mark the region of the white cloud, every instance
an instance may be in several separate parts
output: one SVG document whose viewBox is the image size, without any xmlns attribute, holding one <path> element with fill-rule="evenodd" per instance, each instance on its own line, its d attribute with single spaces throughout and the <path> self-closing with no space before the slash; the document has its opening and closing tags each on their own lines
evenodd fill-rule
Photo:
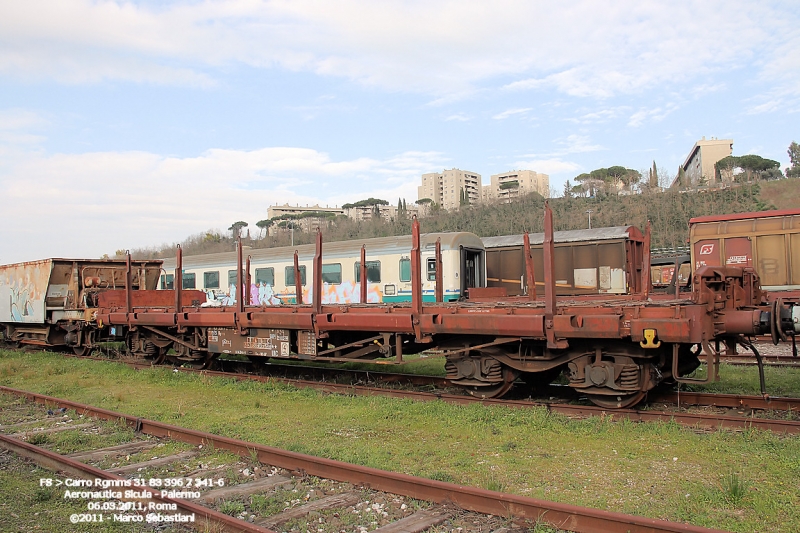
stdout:
<svg viewBox="0 0 800 533">
<path fill-rule="evenodd" d="M 493 119 L 498 120 L 503 120 L 512 116 L 517 115 L 525 115 L 530 112 L 533 108 L 513 108 L 492 116 Z"/>
<path fill-rule="evenodd" d="M 647 121 L 659 122 L 679 108 L 676 104 L 671 103 L 664 106 L 651 109 L 641 109 L 631 115 L 628 122 L 628 126 L 633 127 L 639 127 Z"/>
<path fill-rule="evenodd" d="M 467 114 L 463 113 L 456 113 L 445 118 L 444 120 L 447 121 L 455 121 L 466 122 L 472 119 Z"/>
<path fill-rule="evenodd" d="M 655 3 L 621 0 L 613 5 L 586 0 L 567 5 L 512 1 L 476 2 L 417 1 L 393 3 L 344 0 L 340 2 L 239 0 L 227 2 L 210 0 L 200 3 L 142 4 L 112 1 L 64 0 L 57 2 L 5 2 L 0 9 L 0 73 L 24 79 L 53 79 L 69 83 L 91 83 L 106 79 L 153 83 L 207 86 L 215 84 L 215 71 L 242 64 L 264 69 L 274 67 L 345 78 L 384 89 L 423 92 L 437 96 L 438 103 L 475 94 L 496 79 L 504 79 L 509 90 L 552 88 L 568 95 L 602 97 L 640 92 L 663 84 L 678 84 L 756 62 L 766 75 L 783 74 L 797 94 L 798 54 L 795 11 L 788 5 L 737 1 L 727 2 Z"/>
<path fill-rule="evenodd" d="M 556 144 L 564 147 L 553 155 L 562 155 L 598 151 L 603 149 L 602 145 L 592 144 L 588 136 L 585 136 L 576 134 L 572 134 L 563 139 L 556 140 Z"/>
<path fill-rule="evenodd" d="M 288 147 L 274 147 L 248 151 L 212 149 L 197 157 L 178 158 L 143 152 L 102 152 L 73 155 L 61 154 L 46 156 L 33 153 L 8 165 L 0 174 L 0 195 L 5 199 L 4 218 L 14 224 L 14 231 L 3 232 L 0 264 L 51 256 L 96 256 L 126 247 L 131 248 L 177 241 L 207 228 L 228 227 L 233 220 L 244 220 L 253 223 L 266 217 L 268 206 L 286 203 L 305 205 L 338 205 L 371 196 L 394 200 L 399 197 L 415 201 L 420 174 L 432 168 L 442 168 L 446 161 L 441 154 L 434 152 L 406 152 L 384 160 L 365 158 L 336 161 L 326 154 L 311 149 Z"/>
<path fill-rule="evenodd" d="M 575 173 L 582 169 L 581 165 L 577 163 L 569 161 L 564 161 L 559 158 L 551 158 L 547 159 L 531 159 L 514 162 L 514 168 L 524 169 L 528 169 L 543 173 L 550 175 L 565 173 Z"/>
</svg>

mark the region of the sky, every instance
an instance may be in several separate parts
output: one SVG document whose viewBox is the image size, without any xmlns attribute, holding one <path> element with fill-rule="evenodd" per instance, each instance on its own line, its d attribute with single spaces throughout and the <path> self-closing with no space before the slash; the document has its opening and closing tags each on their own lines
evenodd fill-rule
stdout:
<svg viewBox="0 0 800 533">
<path fill-rule="evenodd" d="M 146 1 L 27 0 L 0 3 L 0 198 L 4 223 L 0 233 L 0 265 L 52 257 L 90 258 L 117 251 L 170 244 L 212 228 L 224 232 L 234 221 L 245 220 L 254 232 L 272 204 L 336 206 L 370 197 L 414 202 L 423 173 L 455 168 L 479 173 L 487 185 L 492 174 L 523 168 L 549 174 L 552 194 L 561 195 L 565 181 L 597 168 L 618 165 L 643 171 L 655 164 L 672 176 L 700 138 L 734 139 L 734 155 L 754 153 L 789 166 L 787 147 L 800 137 L 800 12 L 794 2 L 593 0 L 562 2 L 527 1 L 253 0 L 178 2 Z"/>
</svg>

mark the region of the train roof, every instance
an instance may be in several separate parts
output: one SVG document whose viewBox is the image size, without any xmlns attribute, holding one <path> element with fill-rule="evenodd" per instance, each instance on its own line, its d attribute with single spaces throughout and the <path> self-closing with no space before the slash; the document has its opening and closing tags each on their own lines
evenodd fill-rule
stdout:
<svg viewBox="0 0 800 533">
<path fill-rule="evenodd" d="M 122 258 L 96 259 L 57 258 L 46 258 L 44 259 L 1 265 L 0 268 L 5 267 L 31 266 L 33 265 L 69 263 L 77 263 L 82 264 L 91 263 L 93 264 L 126 265 L 126 259 Z M 147 264 L 154 266 L 158 266 L 162 264 L 163 260 L 159 259 L 132 259 L 132 264 L 138 265 Z"/>
<path fill-rule="evenodd" d="M 796 216 L 800 215 L 800 209 L 786 209 L 782 210 L 773 210 L 754 212 L 740 213 L 721 215 L 709 215 L 691 218 L 689 221 L 690 226 L 698 223 L 715 222 L 741 220 L 756 218 L 762 218 L 786 216 Z"/>
<path fill-rule="evenodd" d="M 391 253 L 410 254 L 412 237 L 406 235 L 346 241 L 323 242 L 323 260 L 358 256 L 362 244 L 366 247 L 367 261 L 372 256 Z M 272 262 L 291 261 L 296 249 L 300 260 L 306 261 L 312 259 L 316 250 L 316 244 L 271 248 L 243 250 L 244 259 L 250 256 L 252 262 Z M 467 232 L 449 232 L 447 233 L 427 233 L 420 236 L 421 252 L 433 250 L 436 240 L 440 238 L 443 250 L 455 249 L 461 246 L 468 248 L 483 249 L 484 245 L 477 235 Z M 182 257 L 184 268 L 192 268 L 236 265 L 237 260 L 236 251 Z M 165 259 L 165 268 L 170 267 L 174 268 L 175 258 Z"/>
<path fill-rule="evenodd" d="M 642 233 L 634 226 L 615 226 L 589 229 L 558 231 L 554 232 L 554 242 L 559 243 L 601 241 L 632 238 L 642 240 Z M 488 249 L 523 245 L 523 234 L 515 235 L 488 237 L 483 238 L 484 247 Z M 544 244 L 544 233 L 530 233 L 529 237 L 531 245 Z"/>
</svg>

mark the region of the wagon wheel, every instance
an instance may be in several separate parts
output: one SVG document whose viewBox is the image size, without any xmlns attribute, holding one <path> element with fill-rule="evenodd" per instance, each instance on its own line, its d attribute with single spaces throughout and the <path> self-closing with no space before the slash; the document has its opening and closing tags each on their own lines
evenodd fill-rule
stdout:
<svg viewBox="0 0 800 533">
<path fill-rule="evenodd" d="M 206 352 L 202 359 L 200 359 L 190 362 L 184 364 L 184 366 L 198 370 L 205 370 L 210 369 L 213 363 L 216 358 L 217 354 L 210 352 Z"/>
<path fill-rule="evenodd" d="M 474 397 L 483 399 L 498 398 L 502 396 L 511 389 L 518 374 L 519 373 L 508 367 L 504 367 L 503 372 L 503 381 L 499 383 L 487 386 L 472 386 L 464 387 L 467 393 Z"/>
<path fill-rule="evenodd" d="M 81 357 L 83 357 L 89 355 L 92 351 L 90 347 L 86 346 L 73 346 L 72 349 L 75 355 Z"/>
<path fill-rule="evenodd" d="M 163 348 L 159 347 L 155 347 L 157 348 L 153 355 L 149 355 L 145 357 L 152 365 L 159 365 L 163 364 L 166 359 L 166 357 L 168 350 L 167 346 Z"/>
<path fill-rule="evenodd" d="M 646 392 L 642 391 L 636 391 L 636 392 L 628 394 L 607 395 L 593 394 L 588 394 L 587 396 L 590 401 L 596 405 L 604 408 L 613 409 L 621 409 L 631 407 L 637 404 L 646 397 Z"/>
</svg>

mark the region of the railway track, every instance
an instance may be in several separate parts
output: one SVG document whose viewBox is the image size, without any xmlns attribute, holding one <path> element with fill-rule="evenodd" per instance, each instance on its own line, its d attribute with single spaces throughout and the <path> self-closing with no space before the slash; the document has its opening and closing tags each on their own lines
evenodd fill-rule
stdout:
<svg viewBox="0 0 800 533">
<path fill-rule="evenodd" d="M 609 410 L 601 407 L 568 402 L 576 397 L 570 388 L 551 385 L 543 391 L 553 394 L 552 398 L 561 397 L 561 400 L 505 399 L 480 399 L 460 393 L 434 392 L 347 383 L 290 378 L 176 367 L 178 372 L 201 373 L 210 376 L 260 381 L 278 381 L 298 387 L 311 388 L 334 394 L 369 396 L 383 396 L 428 401 L 437 400 L 455 404 L 480 404 L 522 408 L 543 407 L 552 412 L 575 418 L 602 417 L 640 422 L 673 422 L 693 429 L 712 430 L 723 428 L 734 430 L 756 429 L 788 434 L 800 434 L 800 420 L 796 419 L 800 411 L 800 398 L 786 398 L 677 391 L 655 391 L 647 407 Z M 447 380 L 438 377 L 356 371 L 348 371 L 366 378 L 367 374 L 390 383 L 412 383 L 416 385 L 446 386 Z M 106 362 L 120 362 L 139 369 L 154 368 L 149 362 L 90 358 Z M 303 367 L 302 371 L 318 371 L 314 368 Z M 341 375 L 343 369 L 333 369 Z"/>
<path fill-rule="evenodd" d="M 137 489 L 131 496 L 105 498 L 96 505 L 125 509 L 116 514 L 131 516 L 157 509 L 181 516 L 191 516 L 207 530 L 268 533 L 284 527 L 293 520 L 308 524 L 323 525 L 348 513 L 367 517 L 368 525 L 345 530 L 391 533 L 420 532 L 446 521 L 459 531 L 487 531 L 510 533 L 524 524 L 547 524 L 562 531 L 652 533 L 664 532 L 709 533 L 718 530 L 551 502 L 447 483 L 314 457 L 171 425 L 53 397 L 3 387 L 2 391 L 49 407 L 51 412 L 74 410 L 76 419 L 112 420 L 135 429 L 137 437 L 131 442 L 101 449 L 85 450 L 66 456 L 25 441 L 48 430 L 42 426 L 48 420 L 34 419 L 0 427 L 0 446 L 53 470 L 101 486 L 131 486 Z M 233 483 L 218 483 L 220 468 L 187 472 L 193 463 L 189 458 L 197 455 L 202 446 L 216 450 L 225 450 L 260 466 L 261 477 L 247 472 Z M 188 444 L 188 451 L 146 462 L 131 463 L 106 469 L 91 465 L 113 455 L 131 455 L 134 449 L 151 446 L 163 438 Z M 225 501 L 241 502 L 241 497 L 259 495 L 265 498 L 279 489 L 295 495 L 281 511 L 263 516 L 252 514 L 248 508 L 234 517 L 219 511 L 230 508 Z M 96 422 L 49 429 L 61 431 L 82 430 Z M 190 480 L 212 480 L 192 490 L 183 486 Z M 411 500 L 424 500 L 419 510 L 411 511 Z M 177 490 L 162 492 L 156 489 L 166 485 L 166 479 Z M 96 517 L 106 512 L 93 510 L 83 514 Z M 51 481 L 61 481 L 63 474 L 55 474 Z M 77 492 L 91 492 L 81 487 Z M 317 531 L 330 531 L 319 526 Z"/>
</svg>

